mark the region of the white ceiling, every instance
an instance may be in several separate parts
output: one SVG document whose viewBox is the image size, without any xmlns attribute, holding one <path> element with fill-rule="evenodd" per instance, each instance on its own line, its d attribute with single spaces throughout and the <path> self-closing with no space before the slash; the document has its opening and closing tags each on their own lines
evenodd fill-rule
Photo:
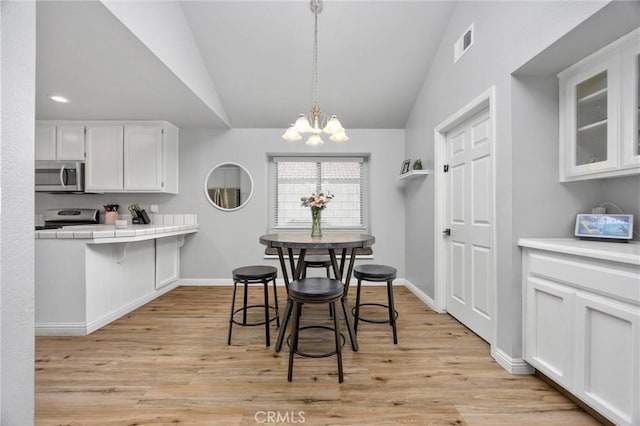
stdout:
<svg viewBox="0 0 640 426">
<path fill-rule="evenodd" d="M 222 121 L 204 103 L 110 12 L 99 2 L 47 2 L 37 3 L 37 32 L 36 119 L 167 119 L 180 127 L 225 127 Z M 324 112 L 338 115 L 346 128 L 403 128 L 411 110 L 455 5 L 453 1 L 325 1 L 323 11 L 319 16 L 319 105 Z M 232 128 L 284 128 L 302 112 L 307 112 L 313 106 L 312 75 L 313 17 L 307 0 L 278 1 L 185 1 L 180 4 Z M 68 104 L 53 103 L 46 96 L 53 93 L 65 95 L 72 101 Z"/>
</svg>

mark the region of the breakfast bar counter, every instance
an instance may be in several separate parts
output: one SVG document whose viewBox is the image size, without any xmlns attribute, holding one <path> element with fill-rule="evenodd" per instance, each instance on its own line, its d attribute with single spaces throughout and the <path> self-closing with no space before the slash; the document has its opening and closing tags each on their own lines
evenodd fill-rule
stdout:
<svg viewBox="0 0 640 426">
<path fill-rule="evenodd" d="M 85 243 L 102 244 L 125 242 L 131 242 L 147 240 L 171 236 L 188 234 L 198 232 L 198 224 L 168 225 L 159 225 L 149 224 L 147 225 L 130 225 L 124 228 L 118 228 L 113 225 L 86 225 L 68 226 L 58 229 L 37 230 L 35 233 L 35 239 L 83 239 Z"/>
<path fill-rule="evenodd" d="M 164 225 L 135 225 L 119 229 L 112 225 L 91 225 L 69 226 L 52 230 L 40 230 L 35 232 L 35 317 L 36 335 L 87 335 L 163 294 L 177 286 L 180 272 L 180 250 L 187 238 L 198 232 L 198 224 Z"/>
</svg>

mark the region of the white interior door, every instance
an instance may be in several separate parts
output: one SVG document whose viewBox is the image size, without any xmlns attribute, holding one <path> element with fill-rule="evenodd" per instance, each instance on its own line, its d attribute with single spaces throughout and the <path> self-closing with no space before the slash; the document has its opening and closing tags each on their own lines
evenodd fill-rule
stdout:
<svg viewBox="0 0 640 426">
<path fill-rule="evenodd" d="M 446 256 L 446 308 L 449 313 L 481 337 L 491 343 L 493 333 L 495 274 L 493 231 L 494 188 L 492 148 L 493 138 L 492 122 L 488 106 L 446 133 L 445 170 L 446 199 L 445 214 L 445 231 L 451 234 L 445 238 Z"/>
</svg>

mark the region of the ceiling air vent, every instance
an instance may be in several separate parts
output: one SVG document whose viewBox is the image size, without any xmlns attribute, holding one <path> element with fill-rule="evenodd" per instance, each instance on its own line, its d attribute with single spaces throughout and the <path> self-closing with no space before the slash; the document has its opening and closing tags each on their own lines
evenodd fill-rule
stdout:
<svg viewBox="0 0 640 426">
<path fill-rule="evenodd" d="M 470 49 L 473 44 L 474 39 L 473 30 L 473 23 L 455 43 L 454 46 L 454 64 L 463 56 L 466 51 Z"/>
</svg>

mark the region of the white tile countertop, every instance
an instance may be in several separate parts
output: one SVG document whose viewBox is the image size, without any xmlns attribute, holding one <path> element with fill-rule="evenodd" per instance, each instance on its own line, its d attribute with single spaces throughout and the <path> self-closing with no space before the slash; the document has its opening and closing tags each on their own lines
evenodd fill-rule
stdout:
<svg viewBox="0 0 640 426">
<path fill-rule="evenodd" d="M 140 241 L 171 236 L 198 232 L 199 227 L 198 224 L 167 225 L 151 224 L 146 225 L 129 225 L 125 228 L 117 228 L 113 225 L 90 225 L 68 226 L 58 229 L 39 230 L 35 232 L 35 239 L 80 239 L 87 243 L 99 244 Z"/>
</svg>

